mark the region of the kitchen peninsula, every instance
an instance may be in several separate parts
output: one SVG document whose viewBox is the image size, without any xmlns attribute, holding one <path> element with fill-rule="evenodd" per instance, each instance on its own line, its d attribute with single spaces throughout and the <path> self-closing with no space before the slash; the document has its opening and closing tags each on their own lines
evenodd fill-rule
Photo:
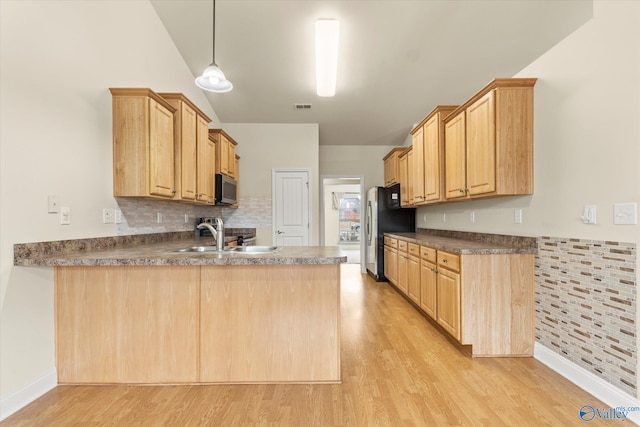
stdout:
<svg viewBox="0 0 640 427">
<path fill-rule="evenodd" d="M 126 236 L 14 245 L 14 265 L 54 267 L 55 280 L 56 365 L 59 384 L 159 384 L 210 383 L 334 383 L 340 381 L 340 263 L 347 261 L 337 247 L 284 247 L 273 253 L 249 254 L 179 253 L 178 249 L 210 243 L 208 239 L 193 239 L 193 233 L 165 233 L 158 235 Z"/>
</svg>

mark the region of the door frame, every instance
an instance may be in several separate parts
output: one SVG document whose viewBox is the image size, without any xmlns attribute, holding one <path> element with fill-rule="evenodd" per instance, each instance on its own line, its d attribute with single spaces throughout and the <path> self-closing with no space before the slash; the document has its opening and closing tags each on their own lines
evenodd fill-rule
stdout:
<svg viewBox="0 0 640 427">
<path fill-rule="evenodd" d="M 308 238 L 309 246 L 311 243 L 311 226 L 312 222 L 311 195 L 312 182 L 311 177 L 311 168 L 273 168 L 272 171 L 272 213 L 272 243 L 275 247 L 277 243 L 276 238 L 276 231 L 277 227 L 276 220 L 276 180 L 276 174 L 282 172 L 286 173 L 297 172 L 303 172 L 307 174 L 308 183 L 307 202 L 307 215 L 309 223 L 308 230 Z"/>
<path fill-rule="evenodd" d="M 334 185 L 334 183 L 327 183 L 326 181 L 345 179 L 357 179 L 359 180 L 361 207 L 365 201 L 364 183 L 365 184 L 363 175 L 321 175 L 320 180 L 320 201 L 319 205 L 320 223 L 320 245 L 325 246 L 325 219 L 324 210 L 325 200 L 324 196 L 325 190 L 325 185 Z M 360 227 L 361 231 L 360 248 L 360 263 L 361 273 L 366 273 L 365 245 L 365 241 L 362 237 L 363 223 L 363 217 L 361 212 Z"/>
</svg>

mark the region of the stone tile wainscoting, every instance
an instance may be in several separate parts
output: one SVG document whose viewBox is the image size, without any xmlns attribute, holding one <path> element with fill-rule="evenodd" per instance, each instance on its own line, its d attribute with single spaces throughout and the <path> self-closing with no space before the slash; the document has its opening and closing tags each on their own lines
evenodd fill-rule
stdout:
<svg viewBox="0 0 640 427">
<path fill-rule="evenodd" d="M 632 396 L 637 396 L 637 382 L 636 378 L 637 364 L 636 313 L 637 309 L 636 286 L 636 244 L 627 243 L 548 237 L 541 237 L 538 241 L 538 255 L 536 259 L 536 341 Z"/>
<path fill-rule="evenodd" d="M 230 208 L 215 206 L 203 206 L 184 204 L 171 201 L 153 200 L 129 198 L 115 198 L 122 212 L 122 223 L 118 225 L 118 235 L 145 234 L 194 230 L 196 219 L 202 217 L 221 217 L 225 223 L 225 227 L 232 228 L 255 228 L 272 226 L 272 216 L 271 197 L 248 197 L 239 199 L 239 208 Z M 162 222 L 158 224 L 157 217 L 158 212 L 162 214 Z M 185 224 L 185 213 L 189 218 Z"/>
</svg>

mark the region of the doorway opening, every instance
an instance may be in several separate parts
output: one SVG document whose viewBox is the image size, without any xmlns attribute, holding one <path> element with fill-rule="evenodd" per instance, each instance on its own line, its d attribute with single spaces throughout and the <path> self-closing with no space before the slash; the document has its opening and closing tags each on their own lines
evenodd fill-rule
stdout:
<svg viewBox="0 0 640 427">
<path fill-rule="evenodd" d="M 364 209 L 363 176 L 323 176 L 321 180 L 322 184 L 321 199 L 321 244 L 325 246 L 338 246 L 347 257 L 347 264 L 361 264 L 361 271 L 364 272 L 363 238 L 364 234 L 363 222 Z"/>
</svg>

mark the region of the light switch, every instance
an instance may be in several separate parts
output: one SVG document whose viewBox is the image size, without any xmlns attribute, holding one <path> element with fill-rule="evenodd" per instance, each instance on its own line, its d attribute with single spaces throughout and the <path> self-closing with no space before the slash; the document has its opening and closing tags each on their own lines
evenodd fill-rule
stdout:
<svg viewBox="0 0 640 427">
<path fill-rule="evenodd" d="M 47 199 L 48 201 L 48 213 L 58 213 L 59 211 L 59 205 L 58 196 L 56 195 L 49 195 Z"/>
<path fill-rule="evenodd" d="M 520 209 L 515 209 L 514 214 L 514 222 L 518 224 L 521 224 L 522 222 L 522 210 Z"/>
<path fill-rule="evenodd" d="M 614 204 L 614 224 L 619 225 L 633 225 L 637 224 L 637 203 L 621 203 L 619 204 Z"/>
<path fill-rule="evenodd" d="M 103 223 L 106 224 L 110 224 L 114 223 L 115 219 L 114 216 L 115 216 L 115 212 L 113 208 L 104 208 L 103 211 Z"/>
<path fill-rule="evenodd" d="M 585 205 L 583 211 L 581 218 L 584 224 L 596 224 L 596 206 L 594 205 Z"/>
</svg>

